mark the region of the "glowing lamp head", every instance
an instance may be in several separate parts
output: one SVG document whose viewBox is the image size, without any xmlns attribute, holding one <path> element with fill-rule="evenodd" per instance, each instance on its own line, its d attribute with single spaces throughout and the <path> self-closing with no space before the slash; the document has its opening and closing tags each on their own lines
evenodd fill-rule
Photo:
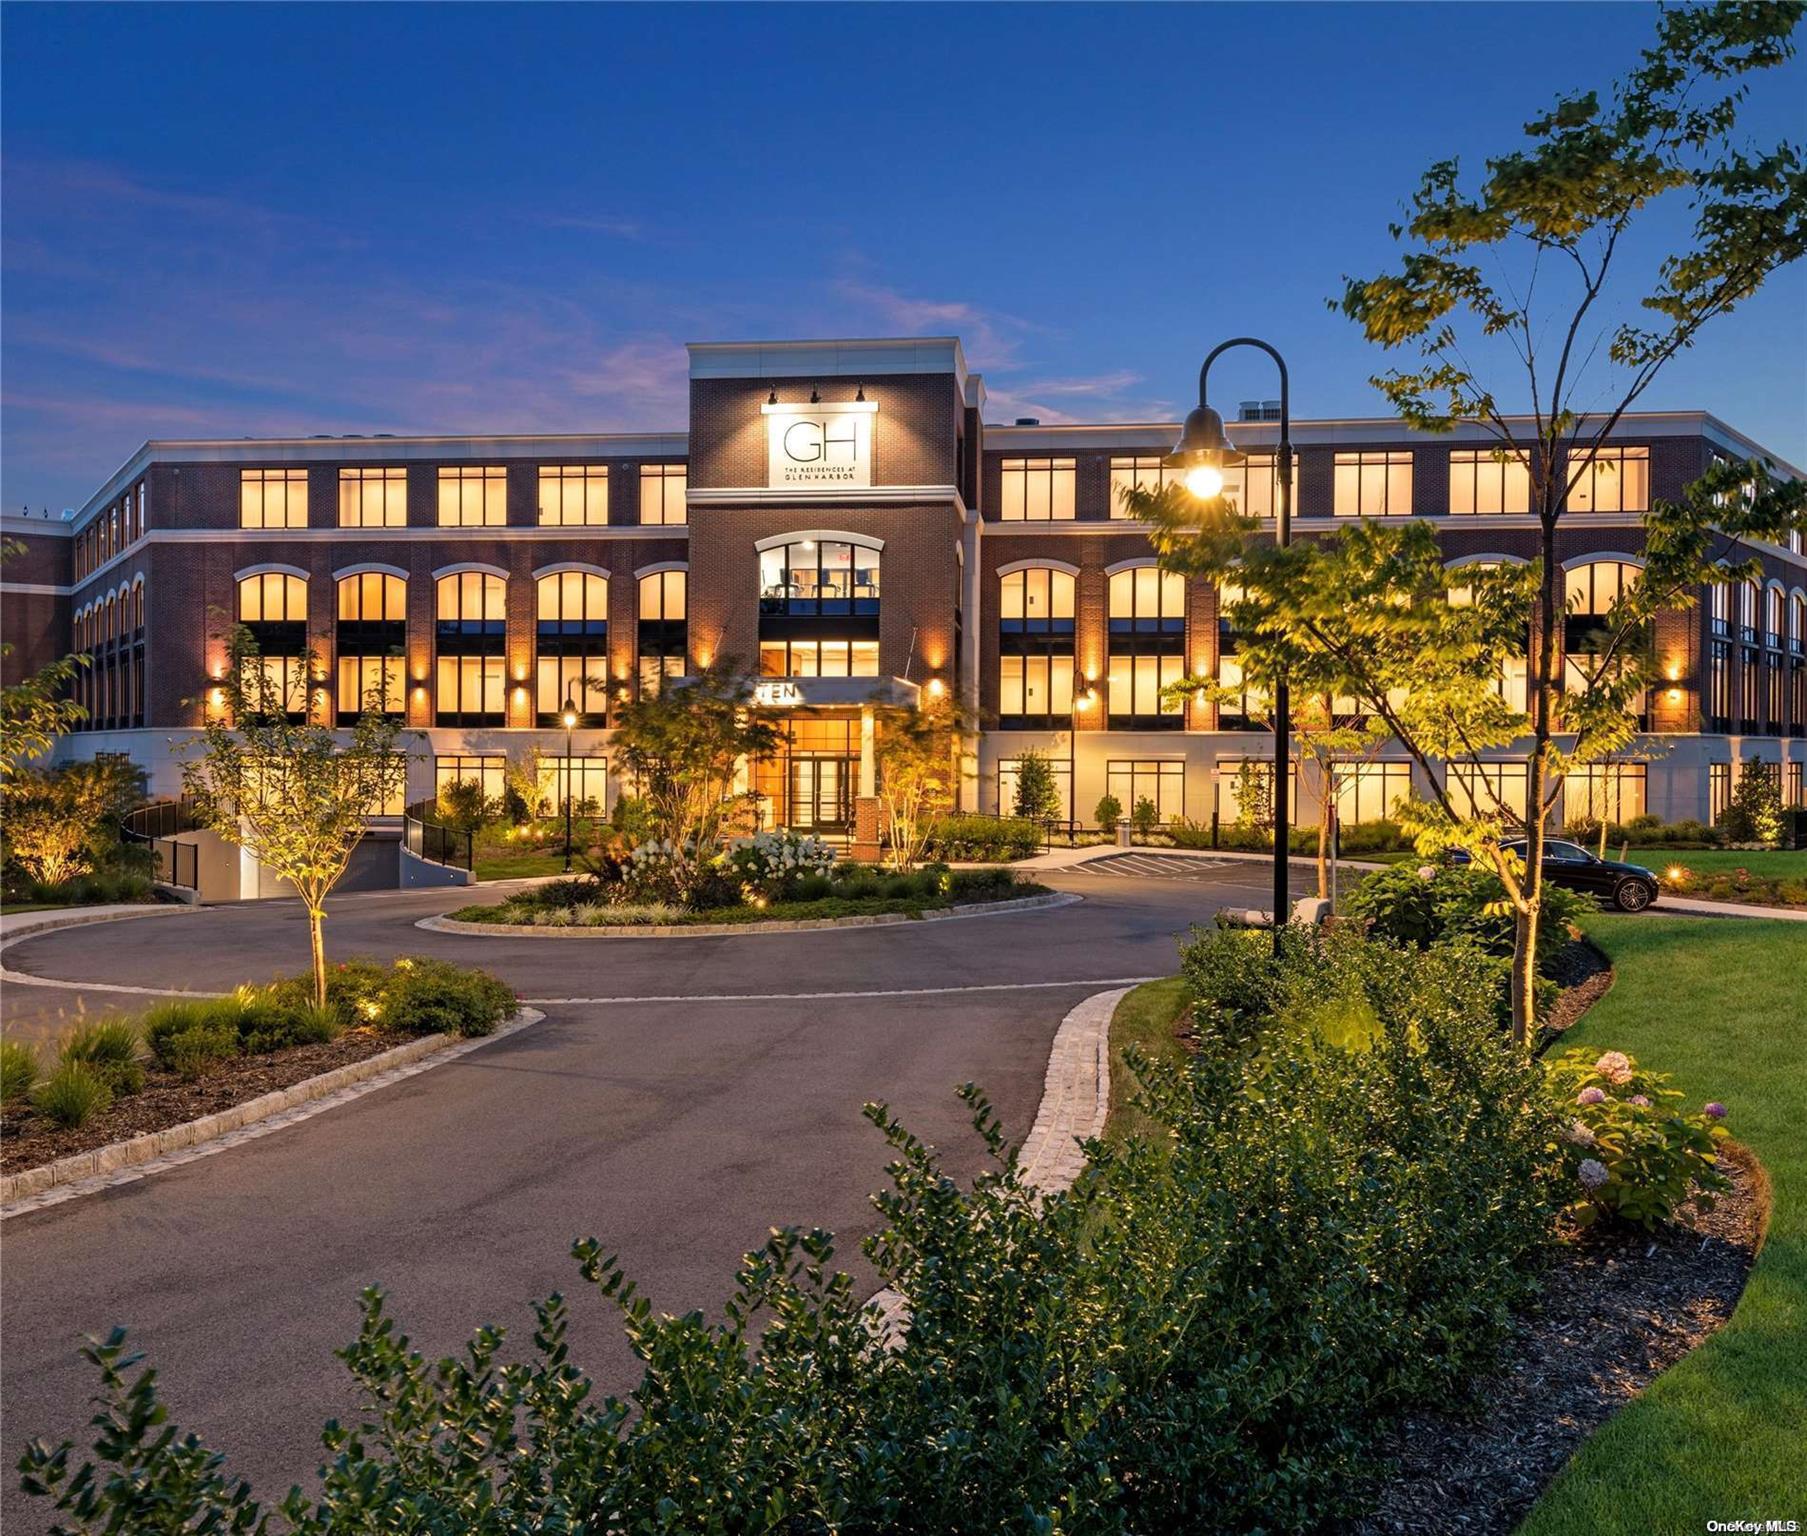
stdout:
<svg viewBox="0 0 1807 1536">
<path fill-rule="evenodd" d="M 578 721 L 579 716 L 574 701 L 571 697 L 567 697 L 562 707 L 561 718 L 563 724 L 567 730 L 574 729 Z"/>
<path fill-rule="evenodd" d="M 1210 407 L 1201 405 L 1188 415 L 1179 443 L 1162 461 L 1163 467 L 1180 471 L 1190 494 L 1199 499 L 1211 499 L 1221 494 L 1224 487 L 1224 469 L 1242 465 L 1247 458 L 1228 440 L 1220 414 Z"/>
<path fill-rule="evenodd" d="M 1184 482 L 1189 493 L 1194 497 L 1201 500 L 1213 499 L 1221 495 L 1224 487 L 1224 477 L 1220 469 L 1207 465 L 1201 465 L 1186 472 Z"/>
<path fill-rule="evenodd" d="M 932 678 L 927 685 L 930 698 L 939 699 L 945 694 L 945 685 L 940 678 Z"/>
<path fill-rule="evenodd" d="M 1078 697 L 1076 701 L 1077 706 L 1081 711 L 1089 710 L 1096 702 L 1097 696 L 1095 691 L 1088 686 Z"/>
</svg>

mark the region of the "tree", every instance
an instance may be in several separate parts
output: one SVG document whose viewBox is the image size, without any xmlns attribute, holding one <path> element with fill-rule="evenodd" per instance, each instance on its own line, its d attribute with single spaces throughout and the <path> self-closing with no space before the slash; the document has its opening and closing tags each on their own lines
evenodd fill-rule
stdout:
<svg viewBox="0 0 1807 1536">
<path fill-rule="evenodd" d="M 1096 803 L 1094 815 L 1099 828 L 1107 835 L 1115 835 L 1124 813 L 1120 800 L 1115 795 L 1107 793 Z"/>
<path fill-rule="evenodd" d="M 345 742 L 333 730 L 289 717 L 292 701 L 284 697 L 275 674 L 265 669 L 257 641 L 240 625 L 229 638 L 227 671 L 218 683 L 225 709 L 208 711 L 196 757 L 182 765 L 183 786 L 198 821 L 252 854 L 259 864 L 292 885 L 308 913 L 316 1004 L 325 1006 L 324 900 L 342 876 L 371 815 L 403 788 L 407 760 L 396 750 L 401 724 L 385 712 L 380 690 L 373 690 Z M 310 652 L 301 671 L 304 679 L 320 675 L 316 659 Z"/>
<path fill-rule="evenodd" d="M 1595 92 L 1566 98 L 1525 126 L 1531 147 L 1490 160 L 1477 187 L 1465 191 L 1457 161 L 1437 161 L 1425 175 L 1395 236 L 1408 246 L 1395 272 L 1347 282 L 1337 307 L 1380 347 L 1414 349 L 1417 363 L 1374 379 L 1407 424 L 1431 432 L 1478 426 L 1500 460 L 1523 471 L 1539 530 L 1540 559 L 1524 569 L 1464 572 L 1464 601 L 1452 601 L 1435 538 L 1427 528 L 1350 528 L 1331 538 L 1274 551 L 1221 499 L 1201 517 L 1172 494 L 1159 496 L 1157 546 L 1176 569 L 1235 574 L 1246 595 L 1237 623 L 1260 627 L 1254 646 L 1287 670 L 1327 661 L 1348 694 L 1383 719 L 1434 786 L 1417 830 L 1423 847 L 1461 842 L 1497 869 L 1515 918 L 1511 1024 L 1520 1043 L 1530 1040 L 1545 826 L 1569 768 L 1623 748 L 1636 734 L 1635 705 L 1650 679 L 1646 637 L 1656 611 L 1689 605 L 1701 583 L 1747 578 L 1746 541 L 1800 529 L 1807 487 L 1777 484 L 1767 464 L 1719 462 L 1677 503 L 1656 502 L 1647 518 L 1643 574 L 1602 619 L 1590 655 L 1563 659 L 1557 650 L 1566 596 L 1557 543 L 1572 491 L 1618 471 L 1607 440 L 1669 361 L 1807 248 L 1807 178 L 1793 144 L 1753 153 L 1732 143 L 1747 74 L 1785 62 L 1803 5 L 1791 3 L 1695 5 L 1659 14 L 1657 41 L 1603 106 Z M 1526 762 L 1525 860 L 1499 850 L 1516 814 L 1490 790 L 1471 823 L 1429 767 L 1433 760 L 1467 762 L 1516 744 Z M 1692 205 L 1692 235 L 1641 279 L 1631 263 L 1654 206 L 1675 193 Z M 1527 646 L 1527 710 L 1514 711 L 1498 693 L 1499 670 Z M 1511 417 L 1484 376 L 1507 369 L 1529 412 Z M 1635 302 L 1643 317 L 1612 319 L 1612 305 Z"/>
<path fill-rule="evenodd" d="M 447 782 L 440 789 L 436 798 L 436 812 L 440 824 L 451 831 L 468 836 L 474 835 L 490 823 L 494 816 L 495 806 L 485 795 L 481 781 L 476 779 L 460 779 Z"/>
<path fill-rule="evenodd" d="M 1737 785 L 1717 824 L 1731 844 L 1774 848 L 1782 845 L 1783 811 L 1778 766 L 1752 756 L 1742 763 Z"/>
<path fill-rule="evenodd" d="M 0 688 L 0 784 L 10 779 L 22 765 L 47 753 L 58 737 L 86 717 L 86 710 L 67 694 L 77 672 L 88 665 L 87 657 L 72 655 L 50 662 L 29 677 Z M 15 540 L 0 540 L 0 563 L 16 557 L 25 547 Z M 15 648 L 9 643 L 0 643 L 0 658 L 11 654 Z"/>
<path fill-rule="evenodd" d="M 90 762 L 49 770 L 21 768 L 7 784 L 5 826 L 7 856 L 35 881 L 54 886 L 90 869 L 92 835 L 115 799 L 108 777 Z"/>
<path fill-rule="evenodd" d="M 733 788 L 741 762 L 769 754 L 778 742 L 775 729 L 753 702 L 752 683 L 736 671 L 732 658 L 722 658 L 683 686 L 672 685 L 621 705 L 612 742 L 616 763 L 635 781 L 637 797 L 643 801 L 654 837 L 671 843 L 687 887 L 719 848 L 726 825 L 745 800 Z"/>
<path fill-rule="evenodd" d="M 877 738 L 874 751 L 881 813 L 892 867 L 903 872 L 915 868 L 937 817 L 956 805 L 962 750 L 971 732 L 970 713 L 950 697 L 911 706 L 876 706 L 874 712 Z"/>
<path fill-rule="evenodd" d="M 1154 800 L 1146 795 L 1135 799 L 1131 812 L 1132 826 L 1137 836 L 1144 842 L 1149 839 L 1159 822 L 1159 810 Z"/>
<path fill-rule="evenodd" d="M 1016 789 L 1013 809 L 1016 816 L 1038 821 L 1052 820 L 1058 818 L 1061 808 L 1061 797 L 1049 762 L 1042 753 L 1030 749 L 1021 754 L 1017 761 Z"/>
</svg>

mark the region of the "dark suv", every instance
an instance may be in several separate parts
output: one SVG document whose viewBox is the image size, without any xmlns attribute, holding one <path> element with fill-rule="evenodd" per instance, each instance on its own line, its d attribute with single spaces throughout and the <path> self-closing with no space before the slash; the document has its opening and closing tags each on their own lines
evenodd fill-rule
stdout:
<svg viewBox="0 0 1807 1536">
<path fill-rule="evenodd" d="M 1627 912 L 1638 912 L 1655 904 L 1661 884 L 1656 873 L 1644 866 L 1600 859 L 1576 843 L 1563 840 L 1545 841 L 1542 865 L 1544 877 L 1555 884 L 1586 893 Z M 1502 847 L 1524 858 L 1527 846 L 1523 839 L 1504 843 Z M 1452 861 L 1466 864 L 1470 858 L 1463 850 L 1452 851 Z"/>
</svg>

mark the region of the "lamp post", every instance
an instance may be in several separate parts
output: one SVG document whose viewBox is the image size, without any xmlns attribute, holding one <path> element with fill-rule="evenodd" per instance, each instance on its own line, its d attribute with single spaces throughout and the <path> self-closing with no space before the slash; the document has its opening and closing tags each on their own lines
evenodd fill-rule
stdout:
<svg viewBox="0 0 1807 1536">
<path fill-rule="evenodd" d="M 573 834 L 573 732 L 578 719 L 578 713 L 573 697 L 568 693 L 561 710 L 561 718 L 566 731 L 565 776 L 565 842 L 563 872 L 569 873 L 571 866 L 571 853 Z"/>
<path fill-rule="evenodd" d="M 1223 469 L 1246 463 L 1246 455 L 1235 448 L 1226 435 L 1222 418 L 1207 402 L 1208 374 L 1213 362 L 1231 347 L 1250 346 L 1269 354 L 1278 368 L 1280 383 L 1279 441 L 1276 452 L 1278 491 L 1275 545 L 1284 549 L 1290 542 L 1293 449 L 1290 440 L 1289 376 L 1283 357 L 1271 344 L 1254 337 L 1236 337 L 1217 346 L 1205 358 L 1199 374 L 1199 406 L 1187 416 L 1180 442 L 1162 461 L 1165 467 L 1181 469 L 1190 494 L 1204 501 L 1220 496 L 1224 485 Z M 1274 680 L 1274 775 L 1273 950 L 1279 955 L 1282 927 L 1290 911 L 1288 884 L 1289 824 L 1289 693 L 1283 673 Z"/>
</svg>

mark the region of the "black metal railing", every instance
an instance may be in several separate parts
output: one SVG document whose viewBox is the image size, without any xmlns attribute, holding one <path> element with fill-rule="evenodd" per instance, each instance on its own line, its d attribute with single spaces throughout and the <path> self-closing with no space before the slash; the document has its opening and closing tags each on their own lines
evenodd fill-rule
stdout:
<svg viewBox="0 0 1807 1536">
<path fill-rule="evenodd" d="M 437 801 L 428 799 L 407 807 L 404 816 L 404 847 L 417 857 L 449 867 L 473 870 L 474 837 L 472 833 L 446 827 L 437 820 Z"/>
<path fill-rule="evenodd" d="M 127 814 L 121 821 L 121 836 L 126 842 L 150 848 L 156 860 L 156 880 L 180 888 L 198 891 L 198 843 L 180 841 L 179 834 L 200 830 L 201 825 L 194 816 L 190 802 L 184 798 L 152 801 Z"/>
</svg>

